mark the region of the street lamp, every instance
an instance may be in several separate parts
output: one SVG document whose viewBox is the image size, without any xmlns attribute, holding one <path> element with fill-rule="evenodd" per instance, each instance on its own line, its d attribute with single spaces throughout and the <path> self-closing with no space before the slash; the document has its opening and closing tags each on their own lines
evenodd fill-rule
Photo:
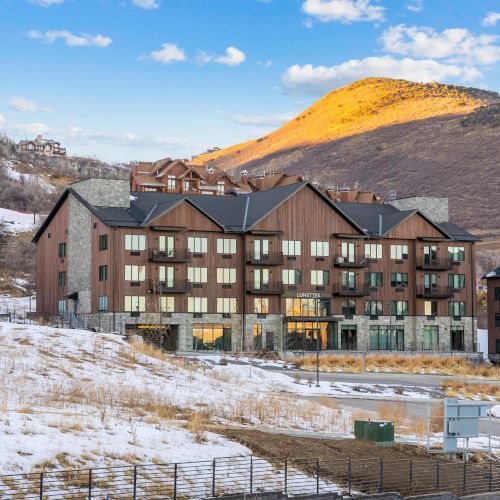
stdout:
<svg viewBox="0 0 500 500">
<path fill-rule="evenodd" d="M 313 300 L 315 300 L 316 330 L 316 387 L 320 387 L 319 380 L 319 325 L 319 298 L 317 298 Z"/>
</svg>

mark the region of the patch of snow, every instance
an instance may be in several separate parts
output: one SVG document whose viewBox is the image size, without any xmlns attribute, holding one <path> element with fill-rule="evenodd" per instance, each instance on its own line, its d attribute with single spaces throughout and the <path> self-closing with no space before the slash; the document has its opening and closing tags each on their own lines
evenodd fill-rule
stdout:
<svg viewBox="0 0 500 500">
<path fill-rule="evenodd" d="M 20 212 L 3 208 L 0 208 L 0 222 L 6 226 L 7 231 L 14 233 L 25 232 L 34 230 L 40 224 L 40 216 L 38 215 L 34 217 L 33 213 Z"/>
<path fill-rule="evenodd" d="M 14 162 L 7 160 L 0 160 L 0 167 L 2 167 L 7 177 L 14 181 L 26 183 L 31 184 L 35 184 L 39 185 L 44 188 L 48 192 L 53 192 L 56 188 L 48 182 L 42 177 L 34 174 L 22 173 L 16 170 L 16 166 Z"/>
</svg>

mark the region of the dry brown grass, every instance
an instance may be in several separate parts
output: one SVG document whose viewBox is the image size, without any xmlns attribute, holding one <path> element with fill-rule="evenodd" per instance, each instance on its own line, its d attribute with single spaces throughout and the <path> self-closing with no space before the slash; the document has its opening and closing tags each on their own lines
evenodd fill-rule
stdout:
<svg viewBox="0 0 500 500">
<path fill-rule="evenodd" d="M 205 441 L 204 432 L 208 423 L 208 419 L 207 415 L 202 413 L 194 412 L 191 416 L 188 421 L 187 428 L 190 432 L 194 434 L 196 443 L 200 443 Z"/>
<path fill-rule="evenodd" d="M 352 373 L 360 373 L 362 370 L 362 357 L 343 355 L 322 355 L 320 358 L 320 369 L 323 371 L 331 371 L 333 372 L 338 371 Z M 316 355 L 306 355 L 287 358 L 287 361 L 302 369 L 309 370 L 315 369 L 316 365 Z"/>
<path fill-rule="evenodd" d="M 444 402 L 433 406 L 430 416 L 430 428 L 431 432 L 439 432 L 443 431 L 444 413 Z"/>
<path fill-rule="evenodd" d="M 442 383 L 442 388 L 446 396 L 451 397 L 464 397 L 468 399 L 473 399 L 490 400 L 493 398 L 500 400 L 500 385 L 494 384 L 484 384 L 470 383 L 448 380 Z"/>
<path fill-rule="evenodd" d="M 394 422 L 395 428 L 400 429 L 408 424 L 408 417 L 407 413 L 406 404 L 402 401 L 396 401 L 392 402 L 384 401 L 378 404 L 378 418 L 382 420 L 390 421 Z"/>
</svg>

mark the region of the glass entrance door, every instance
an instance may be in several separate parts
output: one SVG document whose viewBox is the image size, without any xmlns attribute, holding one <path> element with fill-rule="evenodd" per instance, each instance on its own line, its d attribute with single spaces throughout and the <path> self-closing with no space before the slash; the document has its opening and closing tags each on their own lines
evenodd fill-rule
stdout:
<svg viewBox="0 0 500 500">
<path fill-rule="evenodd" d="M 357 325 L 342 325 L 341 328 L 341 347 L 340 345 L 341 350 L 357 350 Z"/>
</svg>

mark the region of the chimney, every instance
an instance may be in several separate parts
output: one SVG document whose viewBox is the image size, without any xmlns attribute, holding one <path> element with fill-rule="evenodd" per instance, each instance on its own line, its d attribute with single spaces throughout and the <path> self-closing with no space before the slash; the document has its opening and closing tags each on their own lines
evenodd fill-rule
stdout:
<svg viewBox="0 0 500 500">
<path fill-rule="evenodd" d="M 378 227 L 379 225 L 378 234 L 381 238 L 383 234 L 383 215 L 381 214 L 379 214 L 378 221 Z"/>
<path fill-rule="evenodd" d="M 72 189 L 90 204 L 95 206 L 108 207 L 130 208 L 130 184 L 129 180 L 106 179 L 96 178 L 92 178 L 74 183 L 69 186 Z"/>
</svg>

